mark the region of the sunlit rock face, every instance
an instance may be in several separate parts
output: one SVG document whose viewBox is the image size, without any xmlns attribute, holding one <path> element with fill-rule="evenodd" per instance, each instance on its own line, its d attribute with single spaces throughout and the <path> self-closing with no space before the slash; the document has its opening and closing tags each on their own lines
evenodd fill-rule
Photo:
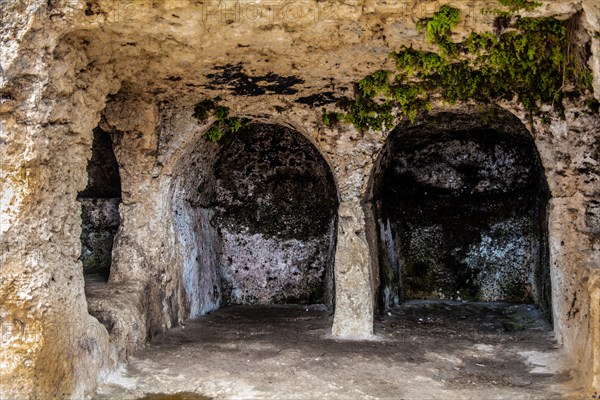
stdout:
<svg viewBox="0 0 600 400">
<path fill-rule="evenodd" d="M 504 117 L 504 127 L 498 124 L 501 118 L 496 117 L 496 126 L 488 126 L 482 121 L 473 129 L 473 116 L 446 114 L 427 121 L 421 126 L 398 128 L 389 137 L 382 174 L 376 181 L 375 195 L 378 210 L 382 255 L 383 304 L 386 308 L 405 299 L 442 299 L 484 301 L 537 302 L 547 307 L 549 300 L 549 272 L 546 238 L 546 203 L 548 192 L 535 145 L 520 121 Z"/>
</svg>

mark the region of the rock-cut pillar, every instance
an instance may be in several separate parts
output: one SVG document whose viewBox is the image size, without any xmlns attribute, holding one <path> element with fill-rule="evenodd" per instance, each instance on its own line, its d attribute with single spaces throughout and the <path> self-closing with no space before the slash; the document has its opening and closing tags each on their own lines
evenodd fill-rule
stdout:
<svg viewBox="0 0 600 400">
<path fill-rule="evenodd" d="M 371 291 L 370 260 L 369 247 L 365 238 L 366 225 L 364 212 L 358 199 L 342 202 L 339 207 L 339 216 L 337 236 L 337 242 L 334 271 L 336 286 L 336 306 L 332 334 L 344 338 L 370 338 L 373 333 L 373 299 Z"/>
<path fill-rule="evenodd" d="M 600 389 L 600 271 L 595 269 L 589 284 L 590 306 L 590 324 L 592 336 L 592 383 L 591 392 Z"/>
</svg>

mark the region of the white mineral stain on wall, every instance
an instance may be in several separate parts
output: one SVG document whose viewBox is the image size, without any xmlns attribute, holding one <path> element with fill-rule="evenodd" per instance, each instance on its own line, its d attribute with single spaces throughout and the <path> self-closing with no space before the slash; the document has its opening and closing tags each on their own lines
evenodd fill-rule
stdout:
<svg viewBox="0 0 600 400">
<path fill-rule="evenodd" d="M 535 255 L 530 251 L 533 247 L 531 238 L 526 234 L 529 222 L 521 218 L 511 218 L 504 221 L 491 225 L 488 231 L 483 234 L 479 243 L 471 245 L 464 262 L 469 268 L 481 270 L 478 279 L 481 290 L 481 301 L 497 301 L 501 300 L 506 291 L 505 284 L 516 286 L 526 285 L 531 287 L 534 282 L 528 282 L 535 262 Z"/>
<path fill-rule="evenodd" d="M 217 271 L 217 255 L 215 246 L 218 242 L 215 231 L 210 225 L 210 220 L 214 211 L 207 209 L 198 209 L 193 212 L 177 212 L 174 222 L 180 245 L 180 254 L 183 260 L 183 281 L 187 299 L 190 309 L 190 318 L 195 318 L 218 308 L 220 304 L 220 283 Z"/>
<path fill-rule="evenodd" d="M 324 284 L 328 255 L 322 251 L 322 243 L 329 240 L 329 234 L 305 241 L 300 241 L 293 239 L 267 238 L 260 234 L 250 234 L 236 233 L 223 229 L 221 233 L 223 248 L 220 271 L 222 276 L 224 287 L 224 295 L 232 304 L 267 304 L 280 301 L 286 298 L 307 298 L 313 288 Z"/>
</svg>

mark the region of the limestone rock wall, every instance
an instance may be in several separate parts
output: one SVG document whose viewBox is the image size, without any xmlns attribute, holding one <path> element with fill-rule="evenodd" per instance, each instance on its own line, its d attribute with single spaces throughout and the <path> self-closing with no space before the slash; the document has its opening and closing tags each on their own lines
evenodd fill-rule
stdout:
<svg viewBox="0 0 600 400">
<path fill-rule="evenodd" d="M 372 168 L 389 132 L 358 133 L 350 126 L 324 127 L 320 121 L 320 107 L 352 92 L 352 83 L 374 70 L 390 66 L 387 54 L 402 44 L 428 48 L 422 35 L 416 33 L 413 22 L 436 11 L 440 3 L 371 1 L 304 2 L 301 10 L 258 2 L 266 17 L 250 19 L 247 14 L 192 1 L 126 2 L 103 0 L 14 0 L 2 2 L 0 36 L 0 244 L 1 248 L 0 313 L 3 331 L 0 353 L 0 398 L 80 398 L 94 390 L 95 382 L 153 335 L 219 306 L 219 290 L 207 290 L 218 278 L 212 272 L 218 263 L 218 239 L 210 224 L 211 213 L 201 207 L 192 212 L 189 201 L 201 178 L 209 188 L 215 178 L 198 167 L 214 161 L 217 153 L 201 137 L 214 120 L 201 124 L 190 118 L 197 100 L 219 95 L 235 115 L 293 127 L 314 144 L 332 169 L 340 200 L 334 265 L 335 301 L 334 334 L 345 337 L 370 337 L 378 282 L 379 259 L 371 250 L 377 237 L 368 193 Z M 549 239 L 555 332 L 589 388 L 598 378 L 598 324 L 596 275 L 600 249 L 598 242 L 599 161 L 598 156 L 599 117 L 568 103 L 565 120 L 553 114 L 549 121 L 534 117 L 532 122 L 518 105 L 508 102 L 500 106 L 517 115 L 530 130 L 539 151 L 550 190 Z M 109 282 L 85 282 L 80 261 L 81 207 L 76 198 L 86 185 L 93 130 L 99 126 L 112 136 L 122 184 L 121 224 L 115 238 Z M 593 0 L 545 2 L 537 14 L 567 17 L 581 10 L 592 44 L 595 97 L 600 99 L 600 64 L 598 57 L 599 9 Z M 471 30 L 492 30 L 491 21 L 465 2 L 457 5 L 470 17 L 462 22 L 457 35 L 465 35 Z M 462 105 L 462 111 L 476 112 L 477 105 Z M 449 110 L 448 105 L 436 104 L 438 110 Z"/>
<path fill-rule="evenodd" d="M 1 163 L 1 224 L 2 258 L 0 316 L 8 334 L 3 337 L 0 350 L 2 367 L 0 379 L 2 386 L 0 396 L 6 398 L 81 397 L 90 390 L 90 381 L 97 381 L 100 372 L 115 367 L 116 356 L 104 326 L 88 314 L 81 264 L 78 260 L 81 249 L 79 238 L 81 231 L 80 207 L 76 200 L 77 192 L 83 190 L 87 180 L 84 171 L 91 152 L 92 134 L 110 91 L 119 87 L 107 71 L 94 71 L 92 82 L 88 71 L 81 72 L 81 85 L 90 82 L 88 89 L 65 81 L 61 67 L 79 71 L 85 63 L 85 55 L 64 52 L 69 44 L 57 46 L 61 28 L 45 29 L 35 13 L 42 2 L 28 2 L 22 10 L 17 2 L 12 2 L 8 19 L 12 23 L 2 25 L 2 81 L 2 101 L 0 121 Z"/>
<path fill-rule="evenodd" d="M 576 109 L 568 113 L 565 121 L 555 121 L 537 135 L 536 141 L 548 179 L 552 195 L 549 204 L 549 237 L 554 323 L 555 329 L 565 348 L 573 349 L 575 358 L 582 366 L 582 377 L 589 382 L 592 376 L 591 359 L 592 349 L 597 347 L 599 343 L 593 341 L 594 333 L 597 329 L 590 317 L 590 312 L 597 305 L 590 302 L 590 275 L 598 272 L 598 228 L 590 216 L 595 213 L 593 206 L 598 197 L 600 186 L 600 173 L 597 153 L 600 128 L 597 115 L 581 115 Z"/>
</svg>

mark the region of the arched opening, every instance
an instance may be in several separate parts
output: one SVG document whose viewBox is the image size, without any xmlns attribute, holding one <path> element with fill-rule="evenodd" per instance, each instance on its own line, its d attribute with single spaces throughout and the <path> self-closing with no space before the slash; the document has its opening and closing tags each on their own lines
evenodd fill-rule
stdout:
<svg viewBox="0 0 600 400">
<path fill-rule="evenodd" d="M 373 181 L 373 207 L 378 230 L 380 281 L 378 303 L 381 311 L 387 310 L 407 300 L 446 300 L 476 302 L 498 302 L 536 304 L 550 318 L 550 284 L 547 242 L 547 215 L 546 208 L 549 192 L 534 141 L 520 121 L 514 116 L 496 110 L 488 115 L 443 113 L 414 125 L 399 126 L 390 135 L 378 162 Z"/>
<path fill-rule="evenodd" d="M 304 136 L 286 127 L 266 124 L 254 124 L 241 131 L 230 143 L 226 144 L 215 166 L 216 192 L 216 223 L 222 243 L 220 269 L 224 304 L 331 304 L 333 291 L 332 266 L 337 199 L 334 180 L 327 164 L 317 150 Z"/>
<path fill-rule="evenodd" d="M 184 285 L 190 308 L 190 317 L 196 317 L 226 305 L 322 304 L 332 308 L 334 291 L 333 270 L 338 199 L 334 178 L 327 163 L 311 142 L 300 133 L 287 126 L 263 123 L 248 123 L 235 134 L 226 137 L 215 145 L 203 140 L 185 158 L 184 166 L 177 169 L 178 180 L 174 191 L 178 197 L 175 201 L 174 218 L 181 248 Z"/>
<path fill-rule="evenodd" d="M 94 275 L 107 281 L 110 273 L 111 257 L 114 239 L 120 224 L 120 219 L 118 207 L 121 202 L 121 185 L 118 164 L 113 149 L 111 135 L 97 127 L 93 133 L 92 156 L 87 165 L 88 182 L 86 188 L 79 194 L 77 198 L 81 205 L 82 215 L 81 254 L 80 259 L 83 265 L 84 274 L 89 276 Z"/>
</svg>

